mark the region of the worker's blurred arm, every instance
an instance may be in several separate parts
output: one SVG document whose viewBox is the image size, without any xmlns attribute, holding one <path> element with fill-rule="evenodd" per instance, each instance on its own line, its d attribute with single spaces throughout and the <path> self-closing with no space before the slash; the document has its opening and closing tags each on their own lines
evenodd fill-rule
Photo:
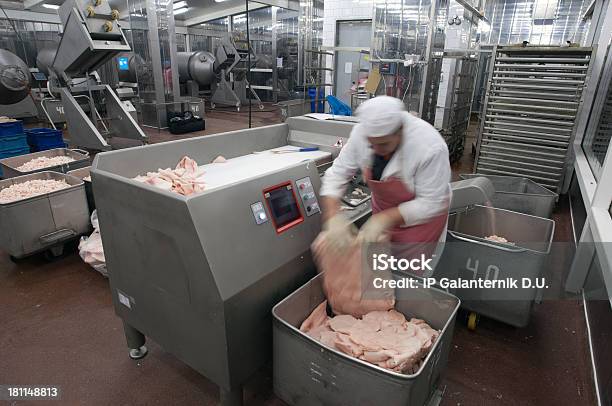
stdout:
<svg viewBox="0 0 612 406">
<path fill-rule="evenodd" d="M 351 137 L 342 149 L 330 168 L 325 173 L 322 179 L 322 186 L 320 191 L 322 207 L 322 213 L 324 222 L 335 215 L 338 211 L 340 206 L 340 199 L 344 194 L 348 183 L 360 167 L 363 153 L 369 152 L 367 145 L 361 137 Z"/>
<path fill-rule="evenodd" d="M 322 196 L 321 198 L 322 212 L 323 222 L 325 222 L 331 218 L 335 215 L 339 213 L 340 209 L 341 201 L 339 198 L 327 196 Z"/>
<path fill-rule="evenodd" d="M 403 222 L 405 226 L 413 226 L 425 223 L 431 219 L 448 211 L 451 197 L 450 186 L 451 172 L 448 154 L 448 149 L 442 144 L 431 150 L 419 166 L 414 178 L 414 184 L 415 198 L 399 205 L 399 211 L 403 218 Z"/>
</svg>

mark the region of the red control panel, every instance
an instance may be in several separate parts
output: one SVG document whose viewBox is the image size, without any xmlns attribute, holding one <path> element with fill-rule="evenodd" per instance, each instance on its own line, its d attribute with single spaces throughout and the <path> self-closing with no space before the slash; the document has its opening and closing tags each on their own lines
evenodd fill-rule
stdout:
<svg viewBox="0 0 612 406">
<path fill-rule="evenodd" d="M 292 182 L 288 181 L 281 184 L 270 187 L 263 190 L 263 195 L 275 228 L 277 233 L 281 233 L 305 220 L 300 210 L 299 206 Z"/>
</svg>

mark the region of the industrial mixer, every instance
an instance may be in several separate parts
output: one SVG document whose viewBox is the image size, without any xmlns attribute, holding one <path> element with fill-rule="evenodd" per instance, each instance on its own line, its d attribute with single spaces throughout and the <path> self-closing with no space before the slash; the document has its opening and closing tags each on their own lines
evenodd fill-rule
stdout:
<svg viewBox="0 0 612 406">
<path fill-rule="evenodd" d="M 0 116 L 7 116 L 13 118 L 32 117 L 37 115 L 37 111 L 32 99 L 28 97 L 31 83 L 31 75 L 27 65 L 20 57 L 5 49 L 0 49 Z"/>
<path fill-rule="evenodd" d="M 66 0 L 58 10 L 63 27 L 62 39 L 56 51 L 47 51 L 38 58 L 38 64 L 49 71 L 50 84 L 57 88 L 49 89 L 51 93 L 59 94 L 69 131 L 71 143 L 78 146 L 98 150 L 110 150 L 109 138 L 116 136 L 138 140 L 144 142 L 147 138 L 123 103 L 108 85 L 101 84 L 96 69 L 122 52 L 130 51 L 130 47 L 118 21 L 118 12 L 110 8 L 108 2 L 99 1 L 93 5 L 85 0 Z M 89 113 L 82 107 L 83 98 L 89 107 Z M 102 115 L 96 105 L 96 102 L 102 105 Z"/>
</svg>

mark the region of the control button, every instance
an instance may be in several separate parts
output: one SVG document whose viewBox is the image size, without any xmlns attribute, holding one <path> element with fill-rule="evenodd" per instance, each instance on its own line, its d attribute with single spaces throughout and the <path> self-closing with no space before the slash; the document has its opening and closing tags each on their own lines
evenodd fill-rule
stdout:
<svg viewBox="0 0 612 406">
<path fill-rule="evenodd" d="M 312 211 L 312 207 L 311 206 L 307 206 L 306 210 L 309 212 Z"/>
<path fill-rule="evenodd" d="M 262 202 L 256 202 L 251 205 L 251 208 L 256 224 L 260 225 L 266 223 L 268 220 L 266 212 L 264 210 Z"/>
<path fill-rule="evenodd" d="M 299 187 L 301 190 L 304 190 L 306 186 L 305 184 L 300 184 Z"/>
</svg>

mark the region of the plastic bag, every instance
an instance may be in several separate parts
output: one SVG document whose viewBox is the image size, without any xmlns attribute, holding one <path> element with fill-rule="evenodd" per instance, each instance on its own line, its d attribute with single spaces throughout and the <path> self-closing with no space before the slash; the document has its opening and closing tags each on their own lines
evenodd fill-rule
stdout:
<svg viewBox="0 0 612 406">
<path fill-rule="evenodd" d="M 88 237 L 81 237 L 78 249 L 79 249 L 79 254 L 85 263 L 89 264 L 92 268 L 106 277 L 108 277 L 108 273 L 106 267 L 105 258 L 102 243 L 97 215 L 97 210 L 94 210 L 91 217 L 91 223 L 94 228 L 94 232 Z"/>
</svg>

